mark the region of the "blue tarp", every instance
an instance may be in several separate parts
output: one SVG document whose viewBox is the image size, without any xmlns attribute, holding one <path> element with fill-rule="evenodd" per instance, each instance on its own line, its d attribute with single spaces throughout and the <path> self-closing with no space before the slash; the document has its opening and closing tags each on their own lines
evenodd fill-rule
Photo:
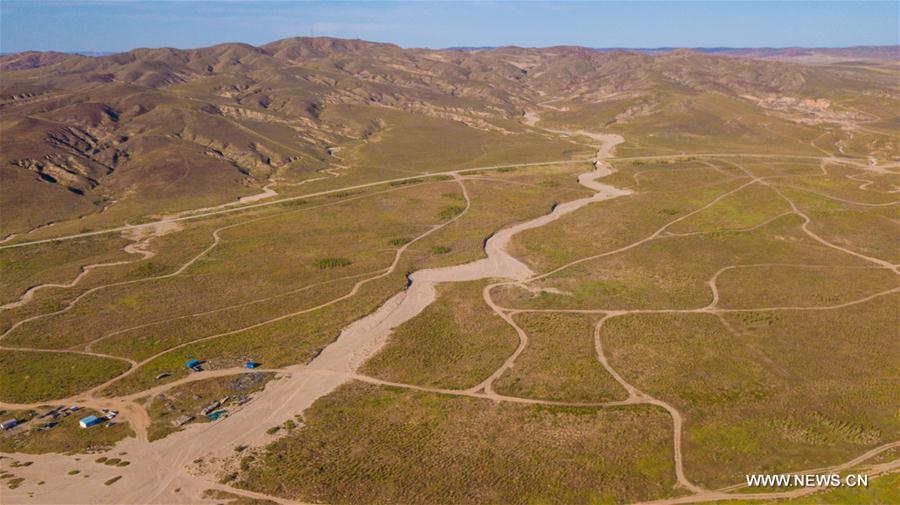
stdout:
<svg viewBox="0 0 900 505">
<path fill-rule="evenodd" d="M 185 361 L 185 366 L 188 368 L 193 368 L 200 365 L 201 363 L 198 359 L 193 359 L 186 362 Z"/>
<path fill-rule="evenodd" d="M 82 428 L 86 428 L 102 422 L 103 420 L 94 415 L 92 415 L 81 419 L 79 422 Z"/>
<path fill-rule="evenodd" d="M 213 412 L 209 414 L 207 414 L 208 419 L 214 421 L 218 419 L 228 411 L 222 410 L 218 410 L 220 411 Z"/>
</svg>

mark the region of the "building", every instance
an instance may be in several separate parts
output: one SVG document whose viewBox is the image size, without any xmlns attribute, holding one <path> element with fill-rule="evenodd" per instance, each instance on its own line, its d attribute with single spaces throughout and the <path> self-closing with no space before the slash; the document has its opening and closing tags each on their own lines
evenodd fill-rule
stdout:
<svg viewBox="0 0 900 505">
<path fill-rule="evenodd" d="M 245 368 L 252 369 L 253 369 L 259 366 L 259 363 L 258 363 L 251 361 L 247 361 L 245 364 Z"/>
<path fill-rule="evenodd" d="M 0 424 L 0 429 L 4 430 L 8 430 L 16 426 L 18 423 L 17 419 L 10 419 L 1 423 Z"/>
<path fill-rule="evenodd" d="M 100 418 L 94 415 L 91 415 L 81 419 L 79 422 L 81 428 L 88 428 L 95 425 L 103 422 L 105 420 L 102 418 Z"/>
<path fill-rule="evenodd" d="M 185 366 L 190 369 L 195 371 L 199 371 L 202 363 L 200 360 L 196 359 L 192 359 L 185 362 Z"/>
</svg>

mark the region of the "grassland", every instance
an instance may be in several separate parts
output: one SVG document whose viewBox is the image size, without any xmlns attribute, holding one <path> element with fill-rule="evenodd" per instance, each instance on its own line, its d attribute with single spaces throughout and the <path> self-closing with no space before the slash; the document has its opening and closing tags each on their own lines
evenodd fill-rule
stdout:
<svg viewBox="0 0 900 505">
<path fill-rule="evenodd" d="M 15 301 L 30 287 L 48 283 L 65 283 L 79 274 L 83 265 L 129 260 L 130 256 L 120 251 L 127 243 L 124 239 L 112 240 L 86 238 L 79 240 L 41 244 L 31 249 L 8 249 L 0 250 L 0 276 L 4 278 L 1 300 L 5 302 Z"/>
<path fill-rule="evenodd" d="M 272 444 L 264 455 L 249 458 L 249 469 L 238 478 L 241 487 L 311 501 L 343 504 L 364 502 L 393 503 L 597 503 L 630 501 L 671 492 L 671 452 L 667 445 L 669 422 L 659 411 L 641 407 L 606 410 L 513 405 L 357 384 L 348 385 L 316 403 L 306 414 L 306 426 Z M 634 485 L 637 475 L 652 476 L 645 484 Z"/>
<path fill-rule="evenodd" d="M 515 331 L 489 309 L 479 297 L 486 282 L 469 282 L 450 285 L 442 288 L 437 300 L 420 314 L 393 331 L 385 348 L 367 362 L 361 372 L 385 380 L 434 387 L 463 389 L 476 385 L 494 371 L 516 347 L 518 341 Z"/>
<path fill-rule="evenodd" d="M 743 312 L 725 316 L 724 321 L 706 314 L 680 315 L 651 314 L 624 316 L 607 321 L 601 333 L 611 364 L 628 380 L 649 393 L 673 403 L 686 415 L 685 468 L 701 484 L 712 487 L 725 485 L 744 473 L 774 473 L 802 469 L 805 462 L 836 463 L 885 441 L 895 440 L 900 432 L 893 403 L 895 392 L 890 378 L 897 373 L 896 360 L 882 350 L 895 348 L 896 297 L 883 297 L 863 304 L 829 311 Z"/>
<path fill-rule="evenodd" d="M 586 190 L 577 183 L 576 176 L 589 166 L 583 162 L 545 167 L 519 167 L 504 172 L 492 171 L 469 175 L 464 180 L 471 203 L 470 209 L 450 226 L 431 236 L 427 237 L 410 249 L 410 258 L 416 260 L 411 267 L 415 269 L 440 267 L 473 261 L 484 257 L 484 242 L 491 235 L 513 221 L 523 221 L 545 214 L 554 204 L 587 195 Z M 418 251 L 437 246 L 450 248 L 449 252 L 439 255 L 430 254 L 422 255 Z M 456 196 L 445 195 L 450 201 L 457 199 L 456 206 L 461 195 Z"/>
<path fill-rule="evenodd" d="M 279 212 L 271 212 L 252 220 L 202 222 L 197 225 L 222 238 L 213 241 L 206 235 L 205 246 L 198 254 L 215 245 L 180 275 L 165 277 L 158 275 L 145 282 L 122 284 L 92 293 L 67 312 L 33 321 L 21 326 L 4 338 L 9 343 L 36 347 L 59 348 L 88 343 L 122 327 L 137 326 L 290 293 L 311 285 L 378 271 L 389 264 L 398 248 L 385 245 L 389 237 L 422 234 L 430 225 L 439 223 L 440 202 L 430 197 L 454 190 L 455 183 L 443 182 L 432 185 L 405 186 L 380 195 L 375 192 L 326 203 L 313 213 L 304 210 L 315 205 Z M 341 268 L 323 269 L 316 265 L 321 250 L 328 250 L 333 257 L 348 259 L 352 263 Z M 305 297 L 298 300 L 279 298 L 290 304 L 315 304 L 317 291 L 312 290 Z M 249 280 L 244 283 L 234 284 L 235 275 Z"/>
<path fill-rule="evenodd" d="M 368 123 L 379 117 L 385 124 L 375 138 L 340 154 L 363 174 L 416 174 L 484 166 L 589 158 L 592 154 L 590 148 L 570 143 L 558 138 L 549 138 L 539 134 L 521 132 L 515 135 L 469 128 L 458 122 L 372 107 L 338 107 L 330 113 L 341 116 L 350 116 L 357 122 Z"/>
<path fill-rule="evenodd" d="M 0 382 L 3 386 L 0 390 L 0 401 L 15 403 L 28 403 L 68 397 L 88 389 L 122 373 L 129 368 L 127 362 L 87 355 L 31 351 L 20 351 L 0 350 Z"/>
<path fill-rule="evenodd" d="M 515 365 L 494 383 L 494 389 L 497 393 L 520 397 L 569 402 L 600 402 L 623 399 L 624 393 L 621 388 L 597 362 L 594 346 L 594 327 L 597 317 L 580 314 L 549 314 L 526 313 L 514 316 L 517 323 L 527 332 L 529 340 L 525 351 L 517 360 Z"/>
</svg>

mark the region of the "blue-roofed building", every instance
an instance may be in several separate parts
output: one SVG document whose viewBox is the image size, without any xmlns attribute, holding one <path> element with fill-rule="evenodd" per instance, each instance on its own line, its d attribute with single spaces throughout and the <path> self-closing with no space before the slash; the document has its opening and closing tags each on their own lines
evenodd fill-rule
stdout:
<svg viewBox="0 0 900 505">
<path fill-rule="evenodd" d="M 259 363 L 258 363 L 251 361 L 247 361 L 245 364 L 245 368 L 252 369 L 253 369 L 259 366 Z"/>
<path fill-rule="evenodd" d="M 196 359 L 192 359 L 185 362 L 185 366 L 190 369 L 196 369 L 201 365 L 201 361 Z"/>
<path fill-rule="evenodd" d="M 83 418 L 79 421 L 81 428 L 88 428 L 95 425 L 103 422 L 104 420 L 94 415 L 91 415 Z"/>
</svg>

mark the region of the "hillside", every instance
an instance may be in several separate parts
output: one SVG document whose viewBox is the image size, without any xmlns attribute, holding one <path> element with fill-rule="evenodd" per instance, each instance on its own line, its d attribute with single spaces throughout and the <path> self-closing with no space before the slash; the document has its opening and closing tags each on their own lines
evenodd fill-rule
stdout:
<svg viewBox="0 0 900 505">
<path fill-rule="evenodd" d="M 472 51 L 421 50 L 355 40 L 294 38 L 255 47 L 244 44 L 226 44 L 193 50 L 145 49 L 98 57 L 33 52 L 4 56 L 0 63 L 4 77 L 0 90 L 3 138 L 0 181 L 7 189 L 0 200 L 4 236 L 79 217 L 87 219 L 85 227 L 134 221 L 201 206 L 228 203 L 273 183 L 294 184 L 345 165 L 361 179 L 374 175 L 375 167 L 358 167 L 344 162 L 358 153 L 390 163 L 392 150 L 411 149 L 396 137 L 434 135 L 419 141 L 434 142 L 446 127 L 461 138 L 492 132 L 499 142 L 510 135 L 540 138 L 519 120 L 525 112 L 552 97 L 557 104 L 569 102 L 617 110 L 616 123 L 650 124 L 668 112 L 694 117 L 706 101 L 737 100 L 752 117 L 731 118 L 718 126 L 750 130 L 773 108 L 844 124 L 848 121 L 891 121 L 888 107 L 841 104 L 838 99 L 849 91 L 890 101 L 898 99 L 897 83 L 871 82 L 868 75 L 880 75 L 872 69 L 834 69 L 678 51 L 655 55 L 619 51 L 602 53 L 578 47 L 527 49 L 511 47 Z M 717 118 L 709 116 L 703 128 L 716 128 Z"/>
</svg>

